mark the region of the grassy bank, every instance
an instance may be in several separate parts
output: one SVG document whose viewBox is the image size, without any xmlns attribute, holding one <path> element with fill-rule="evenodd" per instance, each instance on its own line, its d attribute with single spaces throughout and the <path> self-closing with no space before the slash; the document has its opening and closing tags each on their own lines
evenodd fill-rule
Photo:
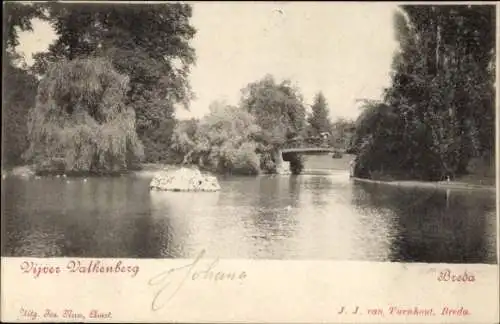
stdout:
<svg viewBox="0 0 500 324">
<path fill-rule="evenodd" d="M 370 179 L 354 178 L 354 181 L 390 185 L 404 187 L 415 187 L 438 188 L 472 190 L 495 190 L 496 183 L 494 162 L 482 161 L 476 159 L 471 161 L 469 169 L 469 174 L 455 178 L 451 181 L 422 181 L 411 179 L 404 179 L 404 175 L 394 175 L 378 173 L 373 173 Z M 355 157 L 345 153 L 341 159 L 332 159 L 330 155 L 316 155 L 306 156 L 305 161 L 305 171 L 310 170 L 342 170 L 349 171 L 349 163 Z"/>
<path fill-rule="evenodd" d="M 353 178 L 354 181 L 359 182 L 374 183 L 376 184 L 389 185 L 401 187 L 411 187 L 434 188 L 450 189 L 471 190 L 483 190 L 496 191 L 495 185 L 480 185 L 457 181 L 444 181 L 436 182 L 414 181 L 384 181 L 367 179 L 357 178 Z"/>
<path fill-rule="evenodd" d="M 494 156 L 487 158 L 474 158 L 470 160 L 467 169 L 467 173 L 444 181 L 422 181 L 418 179 L 414 179 L 408 178 L 408 174 L 404 173 L 378 172 L 372 172 L 367 179 L 356 178 L 356 181 L 360 181 L 376 183 L 384 183 L 392 185 L 403 186 L 434 187 L 454 189 L 495 189 L 496 185 L 496 172 Z"/>
</svg>

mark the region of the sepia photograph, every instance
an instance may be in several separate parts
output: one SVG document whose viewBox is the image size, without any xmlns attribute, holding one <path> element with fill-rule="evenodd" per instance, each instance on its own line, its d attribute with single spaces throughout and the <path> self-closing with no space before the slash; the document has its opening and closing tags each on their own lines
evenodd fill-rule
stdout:
<svg viewBox="0 0 500 324">
<path fill-rule="evenodd" d="M 30 2 L 8 1 L 3 4 L 1 258 L 70 259 L 65 268 L 71 272 L 127 272 L 138 275 L 130 260 L 216 258 L 222 260 L 322 261 L 413 264 L 495 265 L 498 271 L 496 172 L 496 70 L 497 4 L 262 2 Z M 22 272 L 38 271 L 34 263 L 21 263 Z M 473 273 L 461 271 L 460 281 L 475 281 Z M 453 272 L 441 272 L 439 281 L 456 277 Z"/>
<path fill-rule="evenodd" d="M 202 249 L 221 258 L 318 259 L 413 262 L 496 263 L 495 136 L 495 7 L 491 5 L 414 5 L 388 6 L 281 3 L 160 3 L 144 4 L 47 2 L 30 4 L 9 2 L 5 3 L 3 76 L 2 211 L 3 256 L 131 258 L 191 258 Z M 252 18 L 251 28 L 243 21 Z"/>
</svg>

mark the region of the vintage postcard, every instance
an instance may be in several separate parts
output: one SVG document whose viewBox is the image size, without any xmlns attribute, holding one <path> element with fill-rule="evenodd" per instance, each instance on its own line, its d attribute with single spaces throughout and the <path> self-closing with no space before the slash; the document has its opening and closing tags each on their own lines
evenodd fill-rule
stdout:
<svg viewBox="0 0 500 324">
<path fill-rule="evenodd" d="M 2 82 L 1 322 L 371 323 L 499 323 L 499 276 L 497 170 L 498 160 L 497 3 L 297 2 L 4 2 Z"/>
</svg>

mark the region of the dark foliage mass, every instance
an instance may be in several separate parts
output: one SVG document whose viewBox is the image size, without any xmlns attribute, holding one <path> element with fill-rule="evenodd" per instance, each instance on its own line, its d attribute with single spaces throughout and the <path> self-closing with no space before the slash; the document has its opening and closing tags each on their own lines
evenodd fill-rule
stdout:
<svg viewBox="0 0 500 324">
<path fill-rule="evenodd" d="M 163 3 L 134 5 L 110 3 L 105 4 L 49 2 L 45 7 L 47 18 L 54 28 L 57 35 L 57 41 L 50 46 L 48 51 L 35 55 L 34 71 L 41 75 L 46 72 L 50 64 L 63 59 L 69 60 L 91 57 L 106 57 L 118 72 L 129 77 L 129 86 L 125 99 L 125 104 L 134 110 L 136 118 L 136 131 L 144 145 L 146 162 L 165 162 L 169 157 L 170 140 L 175 125 L 174 114 L 176 106 L 188 107 L 192 94 L 188 79 L 190 68 L 195 61 L 195 52 L 189 43 L 195 34 L 195 30 L 190 24 L 189 20 L 192 15 L 191 5 L 176 3 Z"/>
<path fill-rule="evenodd" d="M 135 112 L 123 103 L 128 86 L 128 77 L 117 73 L 110 62 L 104 59 L 76 59 L 51 65 L 50 69 L 39 85 L 35 108 L 29 112 L 28 135 L 29 147 L 26 153 L 26 160 L 32 162 L 39 172 L 91 172 L 95 173 L 124 171 L 132 167 L 142 159 L 143 148 L 135 129 Z"/>
<path fill-rule="evenodd" d="M 40 7 L 32 5 L 28 6 L 15 2 L 7 2 L 4 6 L 3 44 L 2 63 L 2 167 L 9 167 L 15 165 L 23 164 L 22 154 L 26 150 L 28 145 L 27 138 L 27 122 L 28 112 L 34 105 L 38 82 L 37 78 L 24 68 L 22 57 L 15 52 L 15 47 L 19 44 L 18 31 L 32 31 L 32 19 L 43 16 Z"/>
<path fill-rule="evenodd" d="M 23 161 L 22 155 L 27 148 L 28 143 L 27 138 L 27 121 L 29 109 L 33 107 L 35 103 L 35 98 L 38 85 L 38 80 L 24 70 L 15 66 L 10 62 L 4 64 L 3 68 L 2 129 L 2 165 L 7 166 L 21 165 Z"/>
<path fill-rule="evenodd" d="M 420 6 L 404 5 L 395 16 L 396 37 L 401 47 L 393 59 L 392 84 L 387 90 L 383 102 L 365 102 L 365 110 L 357 121 L 353 150 L 358 154 L 357 176 L 366 177 L 379 173 L 402 177 L 430 180 L 439 180 L 464 174 L 471 159 L 477 157 L 492 159 L 494 148 L 494 122 L 495 118 L 494 95 L 495 55 L 495 6 Z"/>
</svg>

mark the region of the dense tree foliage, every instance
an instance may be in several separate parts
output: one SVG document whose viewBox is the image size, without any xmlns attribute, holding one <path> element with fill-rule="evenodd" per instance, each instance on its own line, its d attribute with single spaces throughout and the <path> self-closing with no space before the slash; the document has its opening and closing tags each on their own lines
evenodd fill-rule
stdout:
<svg viewBox="0 0 500 324">
<path fill-rule="evenodd" d="M 261 153 L 261 165 L 266 172 L 272 172 L 275 168 L 273 157 L 274 151 L 280 148 L 289 140 L 295 137 L 305 135 L 306 125 L 306 111 L 302 96 L 297 88 L 292 85 L 290 80 L 285 80 L 278 84 L 271 75 L 267 75 L 263 78 L 255 82 L 248 84 L 241 92 L 240 107 L 255 117 L 257 125 L 262 129 L 257 139 L 259 146 L 259 153 Z M 298 158 L 293 163 L 302 163 L 302 159 Z M 299 170 L 303 167 L 298 167 L 293 170 Z"/>
<path fill-rule="evenodd" d="M 32 18 L 44 18 L 43 7 L 38 4 L 23 4 L 18 2 L 10 1 L 4 4 L 4 11 L 3 13 L 4 17 L 3 24 L 3 49 L 11 52 L 15 47 L 19 45 L 19 40 L 18 31 L 33 31 L 32 22 Z"/>
<path fill-rule="evenodd" d="M 183 163 L 191 163 L 210 170 L 223 173 L 256 174 L 260 173 L 260 160 L 256 150 L 258 145 L 255 139 L 261 128 L 255 123 L 255 118 L 250 114 L 242 109 L 219 102 L 214 102 L 210 107 L 210 113 L 199 121 L 191 120 L 180 122 L 174 131 L 172 148 L 184 155 Z"/>
<path fill-rule="evenodd" d="M 27 149 L 27 118 L 29 109 L 34 106 L 38 82 L 37 78 L 29 73 L 24 66 L 23 58 L 16 52 L 16 48 L 19 44 L 18 31 L 32 31 L 32 26 L 31 22 L 33 18 L 42 17 L 41 9 L 37 6 L 33 5 L 27 5 L 15 2 L 8 2 L 4 4 L 3 48 L 2 63 L 2 102 L 2 167 L 23 164 L 22 154 Z"/>
<path fill-rule="evenodd" d="M 35 106 L 35 98 L 38 84 L 38 80 L 23 69 L 13 65 L 12 61 L 3 65 L 3 69 L 2 124 L 2 166 L 8 166 L 19 165 L 23 163 L 22 155 L 27 148 L 27 120 L 29 109 Z"/>
<path fill-rule="evenodd" d="M 125 95 L 128 88 L 128 77 L 116 72 L 109 60 L 97 59 L 75 59 L 69 62 L 63 61 L 53 65 L 41 81 L 38 90 L 35 108 L 30 111 L 28 130 L 29 147 L 26 153 L 26 159 L 34 164 L 37 170 L 51 172 L 57 171 L 69 173 L 74 172 L 114 172 L 126 170 L 139 161 L 143 155 L 142 145 L 135 132 L 135 115 L 133 110 L 124 103 Z"/>
<path fill-rule="evenodd" d="M 315 96 L 313 105 L 311 106 L 312 110 L 310 115 L 307 120 L 309 124 L 308 133 L 309 136 L 319 136 L 320 134 L 325 132 L 330 133 L 332 132 L 332 125 L 329 118 L 329 112 L 327 103 L 325 97 L 321 91 Z"/>
<path fill-rule="evenodd" d="M 441 179 L 463 174 L 471 157 L 493 155 L 494 131 L 495 10 L 494 6 L 422 6 L 404 5 L 395 16 L 396 38 L 400 45 L 400 51 L 394 56 L 391 87 L 387 89 L 383 103 L 367 102 L 365 111 L 358 120 L 355 147 L 359 154 L 358 162 L 366 177 L 375 172 L 404 173 L 412 178 Z"/>
<path fill-rule="evenodd" d="M 197 140 L 196 136 L 198 131 L 200 121 L 194 117 L 190 119 L 177 121 L 172 135 L 170 153 L 171 157 L 171 161 L 176 164 L 183 164 L 194 161 L 192 157 Z"/>
<path fill-rule="evenodd" d="M 247 111 L 255 117 L 257 123 L 262 129 L 262 135 L 260 139 L 264 144 L 275 146 L 283 145 L 290 138 L 303 134 L 305 127 L 305 108 L 302 97 L 298 90 L 293 86 L 289 80 L 285 80 L 278 84 L 272 76 L 268 75 L 262 79 L 247 85 L 242 91 L 241 104 L 241 108 Z"/>
<path fill-rule="evenodd" d="M 147 162 L 196 163 L 212 170 L 251 173 L 275 171 L 276 152 L 292 139 L 318 135 L 324 132 L 332 134 L 329 144 L 341 148 L 351 143 L 350 151 L 357 154 L 357 176 L 372 177 L 377 173 L 433 180 L 464 174 L 471 159 L 478 157 L 491 159 L 494 153 L 495 112 L 494 108 L 495 44 L 495 7 L 488 5 L 475 6 L 461 5 L 440 6 L 405 5 L 395 14 L 394 24 L 399 50 L 394 56 L 391 74 L 392 82 L 380 102 L 365 101 L 365 109 L 356 122 L 355 134 L 350 141 L 353 122 L 341 119 L 330 123 L 326 98 L 320 91 L 313 101 L 312 113 L 307 119 L 304 101 L 298 89 L 288 80 L 278 82 L 270 75 L 249 84 L 242 90 L 239 108 L 220 103 L 212 105 L 210 114 L 200 120 L 179 121 L 175 119 L 175 107 L 187 107 L 193 95 L 188 80 L 189 71 L 195 60 L 195 53 L 190 43 L 196 32 L 189 22 L 193 12 L 190 5 L 177 3 L 131 5 L 47 2 L 34 5 L 11 3 L 5 6 L 4 51 L 4 101 L 2 113 L 8 120 L 4 128 L 3 162 L 20 163 L 21 152 L 27 149 L 26 157 L 40 166 L 77 171 L 107 171 L 131 167 L 144 154 Z M 19 31 L 30 30 L 33 17 L 49 20 L 58 37 L 47 51 L 35 55 L 35 63 L 31 70 L 22 65 L 22 59 L 15 51 Z M 301 156 L 287 156 L 296 174 L 303 168 Z M 35 103 L 35 91 L 38 86 L 36 108 L 28 115 L 28 111 Z M 30 71 L 44 77 L 40 84 Z"/>
<path fill-rule="evenodd" d="M 252 83 L 243 89 L 239 107 L 235 107 L 219 102 L 213 103 L 210 108 L 210 113 L 199 121 L 195 120 L 180 121 L 175 128 L 172 140 L 172 152 L 177 156 L 183 156 L 182 163 L 193 163 L 220 172 L 227 172 L 244 174 L 271 173 L 276 171 L 276 155 L 280 148 L 292 138 L 304 134 L 306 125 L 304 104 L 301 96 L 297 89 L 291 86 L 291 82 L 286 80 L 278 84 L 271 75 Z M 298 154 L 288 154 L 284 159 L 291 162 L 292 173 L 300 173 L 303 168 L 303 159 Z"/>
<path fill-rule="evenodd" d="M 168 154 L 172 132 L 175 126 L 174 113 L 176 105 L 187 107 L 193 95 L 188 81 L 189 68 L 195 61 L 195 52 L 189 43 L 195 34 L 195 30 L 190 24 L 189 20 L 192 15 L 192 7 L 187 4 L 175 3 L 139 4 L 135 5 L 110 3 L 70 3 L 50 2 L 44 6 L 48 17 L 57 35 L 55 43 L 50 46 L 47 52 L 36 54 L 34 70 L 41 74 L 46 72 L 50 64 L 64 59 L 68 60 L 90 57 L 107 57 L 119 73 L 129 76 L 130 84 L 124 103 L 135 111 L 137 132 L 145 147 L 146 160 L 152 162 L 164 160 Z"/>
<path fill-rule="evenodd" d="M 331 136 L 329 140 L 330 145 L 337 148 L 346 149 L 350 148 L 351 140 L 355 131 L 355 122 L 352 120 L 339 117 L 332 123 L 331 128 Z"/>
</svg>

